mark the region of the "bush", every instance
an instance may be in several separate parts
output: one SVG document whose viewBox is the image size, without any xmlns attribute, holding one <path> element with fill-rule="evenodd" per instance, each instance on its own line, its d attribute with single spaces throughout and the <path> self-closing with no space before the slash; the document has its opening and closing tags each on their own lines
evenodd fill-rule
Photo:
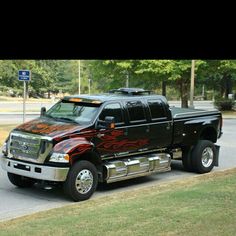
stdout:
<svg viewBox="0 0 236 236">
<path fill-rule="evenodd" d="M 10 89 L 6 86 L 0 86 L 0 96 L 7 96 L 8 95 L 8 91 Z"/>
<path fill-rule="evenodd" d="M 215 100 L 214 104 L 219 110 L 224 111 L 228 111 L 232 110 L 235 104 L 235 101 L 232 99 L 226 99 L 223 98 Z"/>
</svg>

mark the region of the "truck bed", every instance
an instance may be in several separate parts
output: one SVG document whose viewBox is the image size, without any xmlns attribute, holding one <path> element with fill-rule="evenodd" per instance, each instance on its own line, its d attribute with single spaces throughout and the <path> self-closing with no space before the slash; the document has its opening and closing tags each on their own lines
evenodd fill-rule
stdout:
<svg viewBox="0 0 236 236">
<path fill-rule="evenodd" d="M 221 116 L 220 112 L 217 110 L 210 110 L 196 109 L 188 108 L 170 107 L 174 123 L 172 124 L 174 125 L 173 130 L 173 144 L 178 146 L 179 145 L 191 145 L 195 143 L 200 138 L 197 136 L 198 132 L 195 132 L 201 130 L 205 121 L 209 121 L 207 122 L 212 124 L 211 125 L 217 129 L 218 125 L 219 118 L 216 117 Z"/>
<path fill-rule="evenodd" d="M 192 117 L 203 116 L 207 115 L 211 115 L 219 113 L 219 111 L 215 109 L 211 110 L 196 109 L 188 108 L 170 107 L 170 108 L 172 115 L 173 119 L 187 118 Z"/>
</svg>

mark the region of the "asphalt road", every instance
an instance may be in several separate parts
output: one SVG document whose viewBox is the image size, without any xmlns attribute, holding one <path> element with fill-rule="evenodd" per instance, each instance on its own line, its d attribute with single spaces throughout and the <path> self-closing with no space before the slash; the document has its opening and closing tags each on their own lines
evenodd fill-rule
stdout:
<svg viewBox="0 0 236 236">
<path fill-rule="evenodd" d="M 50 189 L 45 189 L 41 186 L 35 186 L 29 189 L 21 189 L 14 186 L 9 182 L 5 171 L 0 170 L 0 221 L 1 221 L 36 212 L 70 204 L 72 204 L 71 200 L 66 198 L 61 188 L 57 187 Z M 161 183 L 172 180 L 185 178 L 196 174 L 183 171 L 182 165 L 180 161 L 174 161 L 172 164 L 172 170 L 173 171 L 159 174 L 155 174 L 148 177 L 144 177 L 106 185 L 99 185 L 97 190 L 91 198 L 96 198 L 121 191 L 127 191 L 127 190 L 140 188 L 144 186 L 149 186 L 158 185 Z M 236 155 L 235 157 L 236 149 L 235 145 L 236 135 L 236 119 L 225 119 L 223 130 L 224 133 L 222 137 L 217 143 L 221 146 L 220 155 L 220 166 L 213 169 L 213 171 L 217 171 L 226 169 L 236 167 Z"/>
</svg>

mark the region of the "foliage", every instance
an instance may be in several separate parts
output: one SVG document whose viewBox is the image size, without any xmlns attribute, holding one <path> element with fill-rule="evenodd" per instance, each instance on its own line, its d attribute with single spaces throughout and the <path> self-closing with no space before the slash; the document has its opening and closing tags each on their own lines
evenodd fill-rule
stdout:
<svg viewBox="0 0 236 236">
<path fill-rule="evenodd" d="M 235 101 L 233 99 L 219 98 L 215 100 L 214 103 L 214 104 L 219 110 L 224 111 L 228 111 L 232 110 L 235 104 Z"/>
<path fill-rule="evenodd" d="M 29 95 L 42 97 L 47 92 L 49 96 L 51 92 L 59 93 L 59 91 L 64 92 L 69 92 L 73 91 L 74 87 L 73 81 L 77 79 L 78 70 L 77 61 L 73 60 L 2 60 L 0 63 L 0 85 L 8 88 L 8 92 L 13 94 L 17 96 L 22 95 L 22 89 L 23 85 L 22 82 L 17 80 L 17 74 L 19 69 L 27 69 L 31 70 L 31 80 L 27 83 L 27 87 Z"/>
<path fill-rule="evenodd" d="M 152 90 L 158 93 L 161 93 L 170 97 L 177 97 L 181 96 L 182 106 L 187 107 L 189 98 L 191 66 L 191 60 L 81 60 L 81 93 L 89 93 L 89 80 L 91 83 L 91 93 L 107 92 L 111 89 L 122 87 L 139 87 Z M 17 80 L 17 73 L 19 69 L 30 69 L 32 72 L 32 78 L 27 87 L 30 96 L 41 97 L 53 93 L 57 94 L 57 92 L 74 94 L 78 92 L 79 83 L 78 82 L 78 60 L 0 60 L 0 94 L 11 94 L 15 96 L 22 96 L 22 82 Z M 236 84 L 236 60 L 195 60 L 195 81 L 196 93 L 201 93 L 203 85 L 206 91 L 210 91 L 213 97 L 217 91 L 222 97 L 227 98 L 228 94 L 233 92 L 234 87 Z"/>
</svg>

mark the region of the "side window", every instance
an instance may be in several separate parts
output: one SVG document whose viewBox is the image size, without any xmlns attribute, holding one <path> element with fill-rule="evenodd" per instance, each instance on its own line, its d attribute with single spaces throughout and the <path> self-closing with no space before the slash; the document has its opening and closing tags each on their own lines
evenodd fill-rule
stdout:
<svg viewBox="0 0 236 236">
<path fill-rule="evenodd" d="M 152 120 L 158 119 L 161 118 L 165 118 L 167 117 L 166 114 L 165 110 L 161 101 L 159 100 L 148 100 L 148 103 L 150 110 Z"/>
<path fill-rule="evenodd" d="M 130 101 L 126 103 L 128 111 L 128 112 L 130 120 L 131 123 L 137 121 L 142 121 L 146 120 L 144 112 L 143 106 L 141 101 Z"/>
<path fill-rule="evenodd" d="M 119 103 L 112 103 L 114 104 L 109 104 L 104 107 L 99 117 L 99 120 L 105 120 L 105 117 L 108 116 L 113 116 L 115 119 L 115 123 L 120 123 L 124 122 L 122 112 L 121 107 Z"/>
</svg>

